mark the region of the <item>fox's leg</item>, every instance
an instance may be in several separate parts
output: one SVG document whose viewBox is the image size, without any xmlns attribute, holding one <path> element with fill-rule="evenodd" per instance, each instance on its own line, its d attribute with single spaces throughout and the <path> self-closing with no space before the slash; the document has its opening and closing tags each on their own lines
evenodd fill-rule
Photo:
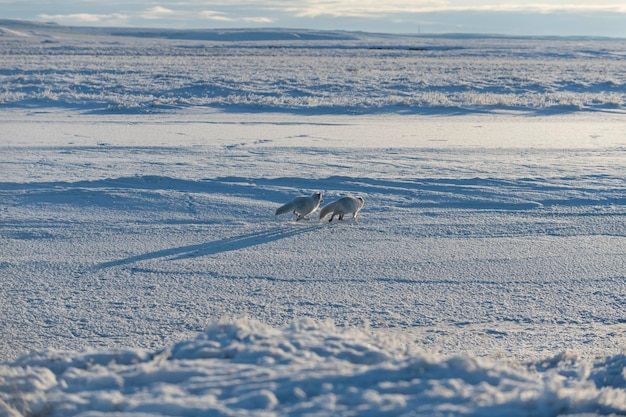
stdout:
<svg viewBox="0 0 626 417">
<path fill-rule="evenodd" d="M 296 221 L 303 220 L 303 219 L 308 221 L 311 218 L 308 218 L 304 215 L 303 215 L 296 211 L 294 211 L 294 214 L 297 216 Z"/>
<path fill-rule="evenodd" d="M 330 222 L 332 222 L 333 218 L 334 218 L 335 214 L 333 213 L 330 218 L 329 221 Z"/>
<path fill-rule="evenodd" d="M 338 220 L 343 220 L 344 215 L 345 214 L 341 213 L 338 218 L 340 219 Z"/>
</svg>

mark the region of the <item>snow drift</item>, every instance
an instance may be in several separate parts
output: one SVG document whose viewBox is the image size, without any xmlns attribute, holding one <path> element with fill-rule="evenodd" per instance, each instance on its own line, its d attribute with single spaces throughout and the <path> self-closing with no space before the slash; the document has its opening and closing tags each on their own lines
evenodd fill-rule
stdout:
<svg viewBox="0 0 626 417">
<path fill-rule="evenodd" d="M 7 416 L 43 415 L 53 417 L 113 415 L 120 416 L 152 416 L 323 415 L 346 416 L 360 415 L 463 416 L 549 416 L 591 413 L 601 415 L 626 413 L 626 376 L 623 372 L 626 356 L 621 355 L 598 361 L 578 361 L 575 356 L 562 355 L 523 367 L 491 360 L 462 357 L 443 358 L 388 340 L 378 340 L 361 331 L 339 329 L 328 323 L 300 320 L 284 328 L 273 328 L 252 320 L 216 322 L 196 339 L 181 342 L 161 351 L 127 350 L 74 352 L 48 351 L 23 357 L 12 364 L 1 366 L 0 410 Z"/>
</svg>

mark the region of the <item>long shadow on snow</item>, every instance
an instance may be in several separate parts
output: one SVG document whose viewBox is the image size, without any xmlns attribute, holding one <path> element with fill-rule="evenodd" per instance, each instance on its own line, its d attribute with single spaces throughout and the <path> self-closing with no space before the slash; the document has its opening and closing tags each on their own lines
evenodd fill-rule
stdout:
<svg viewBox="0 0 626 417">
<path fill-rule="evenodd" d="M 276 226 L 266 230 L 252 232 L 199 244 L 177 247 L 160 250 L 102 263 L 95 265 L 93 269 L 103 269 L 111 267 L 126 265 L 143 261 L 158 259 L 177 260 L 194 258 L 243 249 L 250 247 L 272 242 L 306 233 L 318 228 L 318 225 L 302 226 L 298 226 L 287 228 L 284 226 Z"/>
</svg>

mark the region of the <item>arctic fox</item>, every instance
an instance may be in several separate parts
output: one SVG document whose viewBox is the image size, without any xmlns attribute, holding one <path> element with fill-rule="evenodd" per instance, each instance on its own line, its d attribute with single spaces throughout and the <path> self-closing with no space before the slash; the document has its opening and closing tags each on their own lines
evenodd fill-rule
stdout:
<svg viewBox="0 0 626 417">
<path fill-rule="evenodd" d="M 345 196 L 323 207 L 320 212 L 319 218 L 322 219 L 329 214 L 332 214 L 329 222 L 333 220 L 334 216 L 338 216 L 339 220 L 343 220 L 344 215 L 351 213 L 353 214 L 353 218 L 356 218 L 358 213 L 364 205 L 364 199 L 359 196 Z"/>
<path fill-rule="evenodd" d="M 309 220 L 306 216 L 316 210 L 323 201 L 321 192 L 317 192 L 308 197 L 298 197 L 290 202 L 283 205 L 276 210 L 276 215 L 280 215 L 285 213 L 292 212 L 297 216 L 296 221 L 304 219 Z"/>
</svg>

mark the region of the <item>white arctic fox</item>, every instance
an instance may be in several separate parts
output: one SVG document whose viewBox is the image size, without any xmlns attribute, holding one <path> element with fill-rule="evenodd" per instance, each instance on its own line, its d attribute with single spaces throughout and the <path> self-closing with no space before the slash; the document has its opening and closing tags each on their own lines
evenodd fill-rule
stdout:
<svg viewBox="0 0 626 417">
<path fill-rule="evenodd" d="M 296 221 L 303 219 L 308 220 L 310 219 L 305 216 L 316 210 L 323 201 L 321 192 L 316 192 L 308 197 L 298 197 L 290 202 L 283 205 L 276 210 L 276 215 L 280 215 L 285 213 L 292 212 L 297 216 Z"/>
<path fill-rule="evenodd" d="M 322 219 L 329 214 L 332 214 L 329 222 L 333 220 L 334 216 L 338 216 L 339 220 L 343 220 L 344 215 L 351 213 L 353 214 L 353 218 L 356 218 L 358 213 L 364 205 L 364 199 L 359 196 L 345 196 L 323 207 L 320 212 L 319 218 Z"/>
</svg>

